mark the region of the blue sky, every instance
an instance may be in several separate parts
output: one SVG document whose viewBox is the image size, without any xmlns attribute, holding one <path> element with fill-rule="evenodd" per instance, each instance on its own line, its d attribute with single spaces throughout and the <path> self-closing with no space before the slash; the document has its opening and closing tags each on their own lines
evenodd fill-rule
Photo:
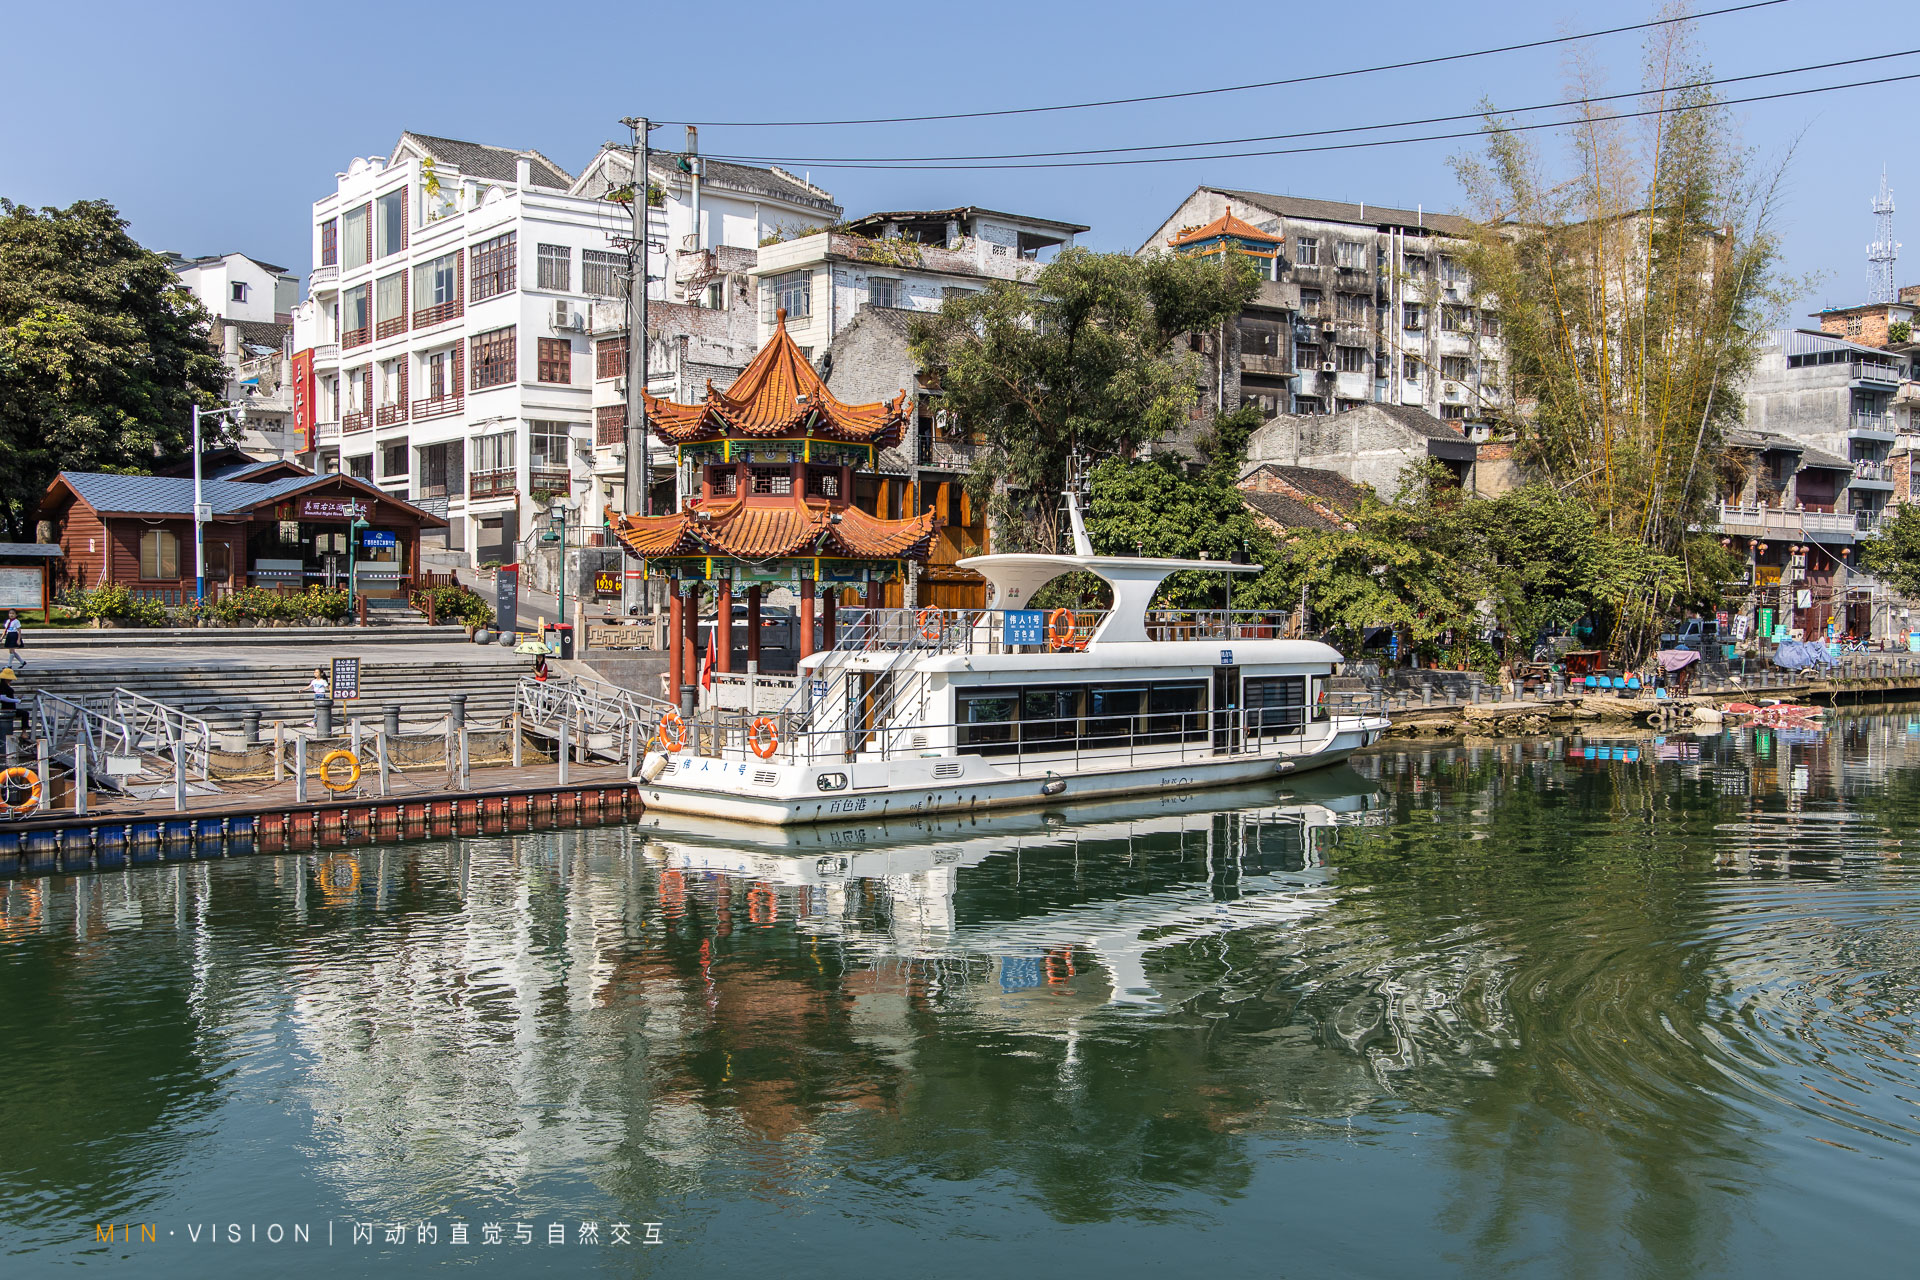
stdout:
<svg viewBox="0 0 1920 1280">
<path fill-rule="evenodd" d="M 985 3 L 899 6 L 515 4 L 247 6 L 107 3 L 13 7 L 0 60 L 13 108 L 0 140 L 0 195 L 37 206 L 102 195 L 116 203 L 148 246 L 197 253 L 237 249 L 305 271 L 309 207 L 355 155 L 384 154 L 402 129 L 538 149 L 576 170 L 631 112 L 666 120 L 811 119 L 974 110 L 1197 88 L 1453 52 L 1646 19 L 1654 6 L 1499 0 L 1449 6 L 1391 0 L 1360 6 Z M 1557 100 L 1568 79 L 1565 49 L 1546 49 L 1324 84 L 1093 111 L 899 127 L 790 130 L 702 129 L 704 151 L 815 155 L 1032 151 L 1267 134 L 1471 111 L 1483 97 L 1506 106 Z M 1197 183 L 1391 205 L 1457 208 L 1462 197 L 1448 161 L 1463 143 L 1431 143 L 1383 149 L 1130 168 L 980 172 L 841 171 L 800 164 L 851 213 L 974 203 L 1092 225 L 1091 246 L 1131 251 Z M 1798 138 L 1779 224 L 1790 274 L 1825 276 L 1794 311 L 1859 300 L 1873 224 L 1867 207 L 1884 163 L 1912 243 L 1899 279 L 1920 282 L 1920 165 L 1898 141 L 1919 81 L 1737 108 L 1741 138 L 1774 164 Z M 1913 47 L 1910 0 L 1791 0 L 1768 10 L 1701 20 L 1697 41 L 1720 75 L 1742 74 Z M 1620 90 L 1634 86 L 1641 34 L 1594 41 L 1587 53 Z M 1765 84 L 1795 86 L 1920 72 L 1917 57 Z M 656 145 L 679 148 L 683 130 L 672 124 L 655 133 Z"/>
</svg>

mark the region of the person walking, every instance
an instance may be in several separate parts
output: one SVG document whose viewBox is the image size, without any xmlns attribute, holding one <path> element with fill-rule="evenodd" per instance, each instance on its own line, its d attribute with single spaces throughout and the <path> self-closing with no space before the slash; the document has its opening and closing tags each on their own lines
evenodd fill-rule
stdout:
<svg viewBox="0 0 1920 1280">
<path fill-rule="evenodd" d="M 4 626 L 4 639 L 6 654 L 6 666 L 10 668 L 17 663 L 23 669 L 25 664 L 24 659 L 19 656 L 19 651 L 24 645 L 23 626 L 17 611 L 9 608 Z"/>
<path fill-rule="evenodd" d="M 331 702 L 329 683 L 321 668 L 314 668 L 312 677 L 307 686 L 313 698 L 316 715 L 320 706 Z"/>
</svg>

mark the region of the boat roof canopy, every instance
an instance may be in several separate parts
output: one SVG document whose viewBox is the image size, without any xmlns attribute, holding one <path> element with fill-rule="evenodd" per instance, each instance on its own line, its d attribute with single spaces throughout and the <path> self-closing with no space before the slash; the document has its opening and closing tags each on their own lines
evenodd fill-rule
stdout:
<svg viewBox="0 0 1920 1280">
<path fill-rule="evenodd" d="M 1113 592 L 1113 606 L 1089 643 L 1148 641 L 1146 613 L 1160 584 L 1174 572 L 1203 571 L 1234 573 L 1259 573 L 1264 566 L 1211 560 L 1163 559 L 1128 557 L 1008 553 L 971 557 L 958 561 L 958 566 L 980 573 L 990 582 L 989 610 L 1030 609 L 1030 601 L 1047 583 L 1064 574 L 1077 571 L 1093 572 L 1109 584 Z"/>
</svg>

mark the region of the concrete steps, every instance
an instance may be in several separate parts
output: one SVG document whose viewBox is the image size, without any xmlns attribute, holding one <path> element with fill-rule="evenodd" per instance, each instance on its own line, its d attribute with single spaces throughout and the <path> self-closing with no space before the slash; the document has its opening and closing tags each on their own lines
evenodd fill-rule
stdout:
<svg viewBox="0 0 1920 1280">
<path fill-rule="evenodd" d="M 253 667 L 212 669 L 187 667 L 55 670 L 36 665 L 23 681 L 25 696 L 44 691 L 76 701 L 102 697 L 117 685 L 209 721 L 216 730 L 238 730 L 247 711 L 259 711 L 263 722 L 307 723 L 313 717 L 313 701 L 306 688 L 314 659 L 291 657 L 285 669 Z M 467 695 L 466 714 L 471 721 L 499 722 L 513 711 L 516 686 L 525 669 L 512 663 L 362 661 L 360 672 L 361 697 L 354 703 L 334 703 L 335 722 L 357 715 L 375 719 L 387 705 L 399 705 L 403 720 L 429 720 L 448 714 L 450 693 L 463 692 Z"/>
<path fill-rule="evenodd" d="M 211 629 L 187 628 L 35 629 L 28 632 L 28 649 L 97 650 L 122 648 L 234 646 L 306 646 L 316 644 L 369 643 L 387 644 L 458 643 L 467 640 L 462 626 L 428 626 L 421 624 L 350 628 L 335 627 L 235 628 Z"/>
</svg>

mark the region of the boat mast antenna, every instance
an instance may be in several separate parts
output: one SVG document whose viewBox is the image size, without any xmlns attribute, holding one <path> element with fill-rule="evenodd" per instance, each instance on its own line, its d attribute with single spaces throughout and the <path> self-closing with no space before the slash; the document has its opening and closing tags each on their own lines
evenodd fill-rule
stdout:
<svg viewBox="0 0 1920 1280">
<path fill-rule="evenodd" d="M 1084 523 L 1083 507 L 1090 495 L 1090 460 L 1087 455 L 1076 451 L 1069 456 L 1067 482 L 1064 497 L 1075 555 L 1090 556 L 1094 554 Z"/>
</svg>

